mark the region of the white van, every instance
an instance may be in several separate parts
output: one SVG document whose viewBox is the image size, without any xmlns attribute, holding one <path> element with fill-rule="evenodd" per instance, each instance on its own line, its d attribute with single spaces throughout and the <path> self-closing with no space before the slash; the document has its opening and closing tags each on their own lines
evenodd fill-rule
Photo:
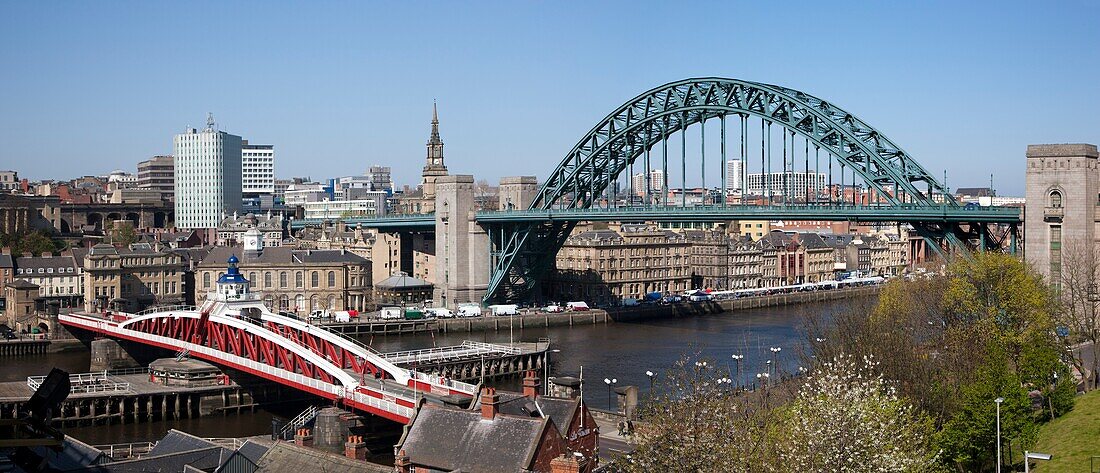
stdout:
<svg viewBox="0 0 1100 473">
<path fill-rule="evenodd" d="M 446 308 L 428 308 L 424 310 L 425 314 L 431 317 L 440 318 L 451 318 L 455 317 L 455 313 Z"/>
<path fill-rule="evenodd" d="M 488 307 L 492 315 L 497 316 L 510 316 L 519 314 L 518 305 L 512 304 L 507 304 L 503 305 L 492 305 Z"/>
<path fill-rule="evenodd" d="M 468 304 L 459 306 L 458 311 L 458 317 L 478 317 L 482 315 L 481 306 L 474 304 Z"/>
<path fill-rule="evenodd" d="M 351 323 L 351 313 L 348 311 L 336 311 L 331 313 L 334 318 L 335 322 L 342 323 Z"/>
<path fill-rule="evenodd" d="M 380 312 L 380 318 L 386 320 L 398 320 L 404 318 L 404 309 L 397 307 L 383 307 Z"/>
<path fill-rule="evenodd" d="M 567 302 L 567 309 L 573 311 L 586 311 L 590 310 L 590 309 L 586 302 L 580 301 L 575 301 L 573 302 Z"/>
</svg>

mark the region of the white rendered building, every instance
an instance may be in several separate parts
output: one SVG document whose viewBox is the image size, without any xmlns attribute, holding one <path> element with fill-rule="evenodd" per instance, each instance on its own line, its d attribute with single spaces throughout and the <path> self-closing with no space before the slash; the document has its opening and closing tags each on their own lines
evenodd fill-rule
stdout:
<svg viewBox="0 0 1100 473">
<path fill-rule="evenodd" d="M 241 159 L 242 137 L 216 130 L 211 116 L 207 128 L 200 131 L 192 128 L 174 138 L 175 215 L 177 226 L 184 228 L 217 228 L 223 214 L 240 211 L 242 203 L 242 164 Z"/>
<path fill-rule="evenodd" d="M 247 139 L 242 142 L 242 193 L 251 195 L 260 194 L 275 194 L 274 162 L 274 145 L 261 145 L 249 144 Z"/>
<path fill-rule="evenodd" d="M 726 191 L 729 193 L 739 193 L 742 191 L 744 176 L 744 161 L 737 159 L 726 161 Z"/>
</svg>

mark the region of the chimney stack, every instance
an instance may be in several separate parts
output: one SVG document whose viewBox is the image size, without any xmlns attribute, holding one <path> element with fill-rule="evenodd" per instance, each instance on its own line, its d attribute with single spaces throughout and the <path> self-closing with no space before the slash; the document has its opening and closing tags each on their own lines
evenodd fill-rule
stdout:
<svg viewBox="0 0 1100 473">
<path fill-rule="evenodd" d="M 525 374 L 522 387 L 523 389 L 523 395 L 531 400 L 535 400 L 539 394 L 539 389 L 540 383 L 535 370 L 528 370 Z"/>
<path fill-rule="evenodd" d="M 309 428 L 301 428 L 296 431 L 294 439 L 295 445 L 305 447 L 312 447 L 314 443 L 314 438 Z"/>
<path fill-rule="evenodd" d="M 414 473 L 414 470 L 411 461 L 409 457 L 404 449 L 400 450 L 400 451 L 395 459 L 395 468 L 397 472 L 404 473 Z"/>
<path fill-rule="evenodd" d="M 497 407 L 499 398 L 496 392 L 495 388 L 485 388 L 481 398 L 481 409 L 482 419 L 487 420 L 493 420 L 497 414 Z"/>
<path fill-rule="evenodd" d="M 550 464 L 551 469 L 551 473 L 579 473 L 584 470 L 587 461 L 584 457 L 573 454 L 566 453 L 553 459 Z"/>
<path fill-rule="evenodd" d="M 353 435 L 350 434 L 345 444 L 345 456 L 350 459 L 361 460 L 366 460 L 367 450 L 365 442 L 361 436 Z"/>
</svg>

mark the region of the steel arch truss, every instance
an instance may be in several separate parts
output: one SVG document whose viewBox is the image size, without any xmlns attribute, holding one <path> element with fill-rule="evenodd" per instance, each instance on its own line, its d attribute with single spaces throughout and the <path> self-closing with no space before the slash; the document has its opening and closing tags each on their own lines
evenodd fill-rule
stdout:
<svg viewBox="0 0 1100 473">
<path fill-rule="evenodd" d="M 842 166 L 851 168 L 890 205 L 906 205 L 920 207 L 959 206 L 943 186 L 914 159 L 883 134 L 854 115 L 824 100 L 803 92 L 775 85 L 726 78 L 698 78 L 669 83 L 641 94 L 615 110 L 596 125 L 577 143 L 545 181 L 528 209 L 537 210 L 591 208 L 603 191 L 648 149 L 687 127 L 714 118 L 753 116 L 782 126 L 836 157 Z M 545 222 L 518 224 L 488 224 L 491 240 L 492 272 L 484 301 L 517 299 L 529 293 L 547 269 L 575 223 Z M 915 223 L 927 238 L 938 235 L 953 245 L 964 245 L 956 225 L 945 229 L 931 228 Z M 934 201 L 937 194 L 944 202 Z"/>
<path fill-rule="evenodd" d="M 545 182 L 530 209 L 573 208 L 588 208 L 606 187 L 648 148 L 691 125 L 722 116 L 755 116 L 799 134 L 838 158 L 843 165 L 851 168 L 891 203 L 905 202 L 925 206 L 940 205 L 932 200 L 932 194 L 946 195 L 945 188 L 918 163 L 883 134 L 855 116 L 826 101 L 800 91 L 767 84 L 725 78 L 698 78 L 670 83 L 643 93 L 620 107 L 597 124 L 566 156 Z"/>
</svg>

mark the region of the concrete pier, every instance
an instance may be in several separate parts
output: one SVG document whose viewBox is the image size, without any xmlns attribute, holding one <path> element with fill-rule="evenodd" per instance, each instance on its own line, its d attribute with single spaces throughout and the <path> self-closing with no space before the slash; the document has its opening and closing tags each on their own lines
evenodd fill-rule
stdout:
<svg viewBox="0 0 1100 473">
<path fill-rule="evenodd" d="M 0 341 L 0 357 L 12 357 L 43 354 L 47 352 L 50 344 L 50 340 L 40 339 L 18 339 L 14 340 L 6 340 Z"/>
<path fill-rule="evenodd" d="M 250 393 L 234 382 L 223 385 L 198 387 L 167 386 L 150 380 L 150 374 L 142 370 L 134 370 L 141 372 L 126 374 L 108 374 L 108 379 L 119 386 L 126 385 L 125 389 L 103 392 L 73 393 L 61 405 L 55 419 L 61 426 L 94 425 L 112 423 L 129 423 L 171 419 L 195 418 L 200 416 L 221 415 L 246 410 L 254 410 L 257 406 Z M 24 414 L 25 404 L 33 392 L 25 381 L 0 383 L 0 419 L 14 419 Z"/>
</svg>

